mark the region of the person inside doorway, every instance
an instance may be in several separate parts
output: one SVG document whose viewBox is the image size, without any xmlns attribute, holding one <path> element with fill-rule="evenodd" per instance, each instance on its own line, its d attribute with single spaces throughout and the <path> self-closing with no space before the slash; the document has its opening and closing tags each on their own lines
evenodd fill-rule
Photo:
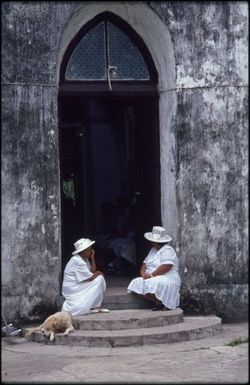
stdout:
<svg viewBox="0 0 250 385">
<path fill-rule="evenodd" d="M 135 265 L 135 230 L 133 224 L 133 202 L 129 203 L 127 199 L 124 195 L 120 195 L 115 199 L 116 215 L 114 229 L 112 236 L 109 243 L 109 246 L 112 250 L 115 256 L 114 260 L 109 264 L 109 270 L 115 272 L 123 273 L 122 266 L 124 261 L 128 262 L 131 265 Z"/>
<path fill-rule="evenodd" d="M 151 242 L 152 247 L 144 260 L 140 269 L 140 277 L 133 279 L 130 283 L 127 289 L 129 293 L 133 292 L 149 300 L 154 301 L 154 305 L 153 310 L 171 310 L 176 308 L 179 306 L 180 296 L 180 289 L 181 281 L 179 273 L 179 261 L 174 248 L 169 245 L 169 243 L 172 239 L 167 233 L 166 229 L 160 226 L 154 226 L 151 232 L 144 233 L 144 237 Z"/>
<path fill-rule="evenodd" d="M 90 313 L 109 312 L 109 310 L 101 307 L 101 306 L 106 288 L 106 282 L 104 278 L 104 274 L 100 271 L 96 269 L 95 255 L 95 251 L 92 246 L 96 242 L 87 238 L 82 238 L 74 243 L 75 250 L 72 254 L 72 256 L 65 268 L 64 272 L 62 288 L 62 294 L 65 300 L 62 306 L 62 311 L 66 311 L 70 312 L 72 316 L 78 315 L 82 315 Z"/>
<path fill-rule="evenodd" d="M 96 242 L 98 246 L 101 250 L 105 250 L 109 248 L 111 239 L 114 237 L 115 230 L 116 214 L 116 208 L 113 202 L 105 201 L 104 201 L 101 206 L 102 226 L 102 227 L 101 231 L 97 232 L 95 235 Z"/>
<path fill-rule="evenodd" d="M 104 226 L 104 230 L 96 236 L 98 246 L 102 252 L 102 254 L 107 256 L 110 261 L 108 264 L 108 269 L 109 273 L 121 274 L 126 272 L 126 270 L 130 270 L 135 264 L 135 233 L 133 215 L 133 203 L 129 203 L 127 198 L 123 195 L 118 195 L 113 202 L 104 202 L 102 205 L 102 210 Z"/>
<path fill-rule="evenodd" d="M 74 175 L 71 171 L 70 173 L 67 173 L 65 178 L 63 180 L 63 195 L 66 201 L 66 202 L 71 209 L 72 205 L 74 207 L 76 206 L 75 189 L 75 183 L 74 179 L 75 179 Z"/>
</svg>

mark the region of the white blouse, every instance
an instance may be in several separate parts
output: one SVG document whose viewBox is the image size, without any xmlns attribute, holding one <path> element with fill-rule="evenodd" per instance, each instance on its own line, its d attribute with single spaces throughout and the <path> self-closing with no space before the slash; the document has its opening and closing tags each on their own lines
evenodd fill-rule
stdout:
<svg viewBox="0 0 250 385">
<path fill-rule="evenodd" d="M 90 278 L 94 274 L 90 271 L 91 265 L 90 267 L 90 262 L 87 260 L 82 259 L 77 253 L 75 256 L 71 257 L 65 268 L 64 275 L 64 285 L 67 286 L 67 284 L 78 283 L 86 280 Z"/>
<path fill-rule="evenodd" d="M 146 257 L 143 262 L 144 263 L 146 264 L 146 273 L 151 273 L 157 269 L 160 265 L 167 264 L 172 265 L 172 266 L 171 270 L 164 274 L 169 274 L 170 272 L 174 272 L 178 273 L 179 269 L 179 261 L 175 251 L 169 244 L 165 245 L 159 250 L 152 248 L 151 249 Z"/>
</svg>

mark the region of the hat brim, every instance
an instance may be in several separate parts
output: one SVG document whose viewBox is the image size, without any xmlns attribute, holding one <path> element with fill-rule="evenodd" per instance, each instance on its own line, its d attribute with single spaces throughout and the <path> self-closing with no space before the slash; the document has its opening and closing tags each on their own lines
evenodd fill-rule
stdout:
<svg viewBox="0 0 250 385">
<path fill-rule="evenodd" d="M 150 232 L 148 232 L 144 234 L 145 239 L 146 239 L 152 242 L 157 243 L 163 243 L 170 242 L 172 239 L 172 237 L 168 235 L 167 235 L 163 238 L 157 238 L 153 237 L 152 233 Z"/>
<path fill-rule="evenodd" d="M 93 241 L 89 242 L 85 247 L 82 246 L 78 248 L 78 249 L 73 252 L 72 251 L 72 255 L 78 254 L 79 252 L 83 251 L 95 243 L 95 241 Z"/>
</svg>

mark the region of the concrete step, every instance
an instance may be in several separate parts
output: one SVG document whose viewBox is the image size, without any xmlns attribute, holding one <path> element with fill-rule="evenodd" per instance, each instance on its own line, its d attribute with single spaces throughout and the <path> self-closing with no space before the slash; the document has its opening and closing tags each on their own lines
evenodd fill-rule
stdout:
<svg viewBox="0 0 250 385">
<path fill-rule="evenodd" d="M 196 316 L 192 317 L 184 317 L 183 322 L 161 326 L 153 327 L 131 329 L 95 330 L 76 330 L 65 337 L 62 333 L 56 334 L 54 341 L 47 343 L 50 344 L 75 346 L 94 347 L 110 347 L 137 346 L 147 344 L 161 344 L 175 342 L 179 342 L 204 338 L 220 332 L 221 328 L 221 319 L 215 316 L 207 316 L 201 317 Z M 40 342 L 44 342 L 44 335 L 40 332 L 35 332 L 33 336 L 33 341 Z M 162 317 L 160 313 L 158 317 Z"/>
<path fill-rule="evenodd" d="M 75 329 L 86 330 L 114 330 L 142 328 L 162 326 L 183 322 L 183 313 L 182 309 L 178 308 L 177 309 L 168 311 L 154 311 L 146 309 L 113 310 L 109 313 L 104 313 L 92 314 L 81 316 L 73 316 L 73 322 Z"/>
<path fill-rule="evenodd" d="M 118 287 L 114 288 L 109 288 L 106 292 L 102 303 L 102 307 L 108 308 L 111 310 L 134 309 L 150 309 L 154 306 L 153 302 L 142 298 L 134 293 L 127 293 L 126 288 L 122 287 Z M 62 307 L 64 300 L 63 296 L 59 296 L 57 299 L 57 308 L 59 312 Z"/>
<path fill-rule="evenodd" d="M 127 293 L 126 287 L 112 287 L 107 289 L 102 303 L 102 307 L 110 308 L 110 310 L 133 309 L 151 309 L 153 306 L 153 302 L 142 298 L 134 293 Z M 57 308 L 59 312 L 62 307 L 64 301 L 64 297 L 62 295 L 57 297 Z"/>
<path fill-rule="evenodd" d="M 102 307 L 106 307 L 110 309 L 111 310 L 132 309 L 151 309 L 153 306 L 153 302 L 147 300 L 140 297 L 139 296 L 132 293 L 127 293 L 127 291 L 123 288 L 119 289 L 121 290 L 117 289 L 114 293 L 111 290 L 107 291 L 102 304 Z"/>
</svg>

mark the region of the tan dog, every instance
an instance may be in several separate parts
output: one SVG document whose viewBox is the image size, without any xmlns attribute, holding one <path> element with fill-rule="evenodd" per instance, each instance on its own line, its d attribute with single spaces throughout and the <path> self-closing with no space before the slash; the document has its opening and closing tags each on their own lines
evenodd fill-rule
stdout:
<svg viewBox="0 0 250 385">
<path fill-rule="evenodd" d="M 30 337 L 35 331 L 40 331 L 45 335 L 50 337 L 50 341 L 54 340 L 56 331 L 57 333 L 64 332 L 64 335 L 68 335 L 71 331 L 74 331 L 73 322 L 72 317 L 70 313 L 65 311 L 60 311 L 50 316 L 39 326 L 30 329 L 26 332 L 25 337 L 26 338 Z"/>
</svg>

